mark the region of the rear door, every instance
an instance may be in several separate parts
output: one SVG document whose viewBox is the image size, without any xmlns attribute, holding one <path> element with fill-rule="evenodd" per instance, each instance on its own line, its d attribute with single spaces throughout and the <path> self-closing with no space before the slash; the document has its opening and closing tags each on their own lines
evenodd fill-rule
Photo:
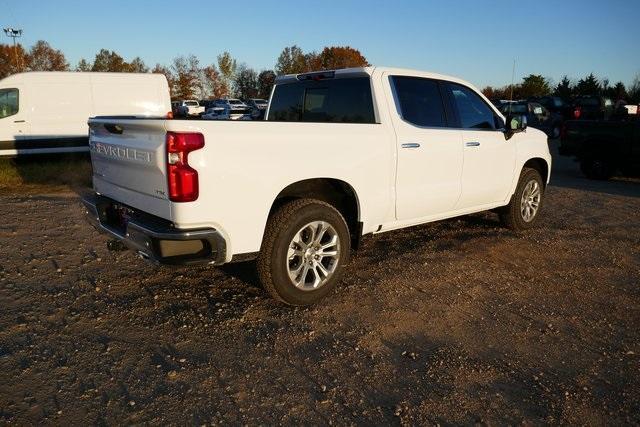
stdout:
<svg viewBox="0 0 640 427">
<path fill-rule="evenodd" d="M 396 213 L 397 220 L 408 220 L 440 215 L 452 210 L 460 196 L 463 159 L 460 130 L 448 128 L 448 106 L 444 103 L 441 83 L 437 80 L 412 76 L 392 75 L 384 74 L 383 83 L 389 86 L 389 92 L 393 97 L 392 103 L 395 107 L 397 114 L 392 114 L 397 140 Z"/>
<path fill-rule="evenodd" d="M 465 209 L 479 207 L 505 200 L 511 188 L 516 156 L 516 147 L 514 142 L 505 138 L 502 120 L 486 102 L 472 89 L 456 83 L 447 83 L 448 93 L 456 112 L 457 118 L 462 134 L 464 153 L 464 164 L 461 183 L 461 195 L 456 205 L 456 209 Z"/>
</svg>

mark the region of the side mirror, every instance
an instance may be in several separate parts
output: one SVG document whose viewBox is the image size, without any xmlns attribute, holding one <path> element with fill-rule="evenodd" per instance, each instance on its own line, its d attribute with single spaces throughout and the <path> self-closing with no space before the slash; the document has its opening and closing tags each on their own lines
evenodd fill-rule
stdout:
<svg viewBox="0 0 640 427">
<path fill-rule="evenodd" d="M 527 127 L 527 119 L 526 115 L 508 115 L 506 119 L 506 131 L 505 133 L 506 139 L 510 139 L 514 134 L 525 131 Z"/>
</svg>

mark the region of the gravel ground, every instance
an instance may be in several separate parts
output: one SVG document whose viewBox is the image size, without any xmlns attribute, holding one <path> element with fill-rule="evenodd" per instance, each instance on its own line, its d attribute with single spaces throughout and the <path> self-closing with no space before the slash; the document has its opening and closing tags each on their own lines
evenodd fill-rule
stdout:
<svg viewBox="0 0 640 427">
<path fill-rule="evenodd" d="M 157 268 L 125 252 L 108 252 L 105 239 L 84 222 L 76 194 L 34 195 L 3 194 L 0 201 L 0 422 L 72 424 L 172 423 L 280 424 L 493 424 L 540 423 L 613 424 L 640 423 L 640 288 L 640 181 L 630 179 L 596 182 L 583 179 L 572 162 L 558 159 L 539 228 L 520 236 L 499 227 L 495 214 L 485 213 L 380 235 L 366 240 L 348 267 L 343 285 L 326 301 L 312 308 L 291 309 L 272 302 L 258 286 L 252 262 L 216 268 Z"/>
</svg>

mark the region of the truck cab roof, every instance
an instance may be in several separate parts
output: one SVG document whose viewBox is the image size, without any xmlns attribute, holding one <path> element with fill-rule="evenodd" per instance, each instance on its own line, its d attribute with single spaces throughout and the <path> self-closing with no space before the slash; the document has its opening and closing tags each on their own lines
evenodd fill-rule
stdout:
<svg viewBox="0 0 640 427">
<path fill-rule="evenodd" d="M 444 80 L 458 83 L 476 88 L 470 83 L 455 77 L 442 74 L 411 69 L 379 66 L 371 66 L 367 67 L 359 67 L 320 71 L 296 74 L 289 74 L 276 77 L 276 84 L 280 84 L 307 79 L 312 79 L 316 77 L 320 79 L 325 78 L 346 78 L 361 75 L 387 74 L 405 75 L 419 77 Z"/>
</svg>

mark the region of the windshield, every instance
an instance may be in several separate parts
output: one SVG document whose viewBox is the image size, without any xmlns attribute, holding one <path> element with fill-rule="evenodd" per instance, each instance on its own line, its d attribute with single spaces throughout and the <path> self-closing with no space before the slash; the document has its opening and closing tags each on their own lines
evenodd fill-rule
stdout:
<svg viewBox="0 0 640 427">
<path fill-rule="evenodd" d="M 525 114 L 528 112 L 528 108 L 526 104 L 507 104 L 502 107 L 502 112 L 507 114 L 512 113 L 521 114 Z"/>
<path fill-rule="evenodd" d="M 577 100 L 577 104 L 579 105 L 586 106 L 592 106 L 596 107 L 599 106 L 600 102 L 598 98 L 583 98 Z"/>
<path fill-rule="evenodd" d="M 229 104 L 233 105 L 237 105 L 244 104 L 239 100 L 235 99 L 232 99 L 228 100 Z"/>
<path fill-rule="evenodd" d="M 266 105 L 268 101 L 260 99 L 255 99 L 254 102 L 259 105 Z"/>
<path fill-rule="evenodd" d="M 197 106 L 199 105 L 198 102 L 194 101 L 186 101 L 185 104 L 187 106 Z"/>
</svg>

